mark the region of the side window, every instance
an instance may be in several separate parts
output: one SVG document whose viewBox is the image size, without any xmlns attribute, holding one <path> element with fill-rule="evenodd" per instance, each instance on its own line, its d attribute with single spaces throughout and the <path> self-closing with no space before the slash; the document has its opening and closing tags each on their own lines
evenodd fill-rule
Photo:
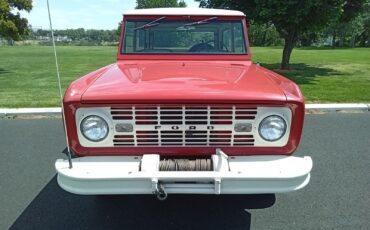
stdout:
<svg viewBox="0 0 370 230">
<path fill-rule="evenodd" d="M 222 35 L 222 39 L 220 47 L 220 49 L 222 45 L 222 51 L 225 52 L 230 52 L 234 53 L 241 54 L 245 53 L 245 44 L 243 31 L 243 27 L 242 23 L 225 23 L 223 27 Z"/>
<path fill-rule="evenodd" d="M 141 30 L 135 31 L 134 28 L 139 26 L 143 23 L 142 22 L 138 23 L 130 22 L 126 22 L 125 27 L 125 36 L 124 41 L 123 52 L 128 53 L 132 53 L 138 51 L 143 50 L 145 46 L 145 40 L 146 36 L 145 35 L 146 31 L 145 30 Z"/>
<path fill-rule="evenodd" d="M 124 29 L 125 30 L 124 33 L 125 37 L 123 46 L 123 52 L 130 53 L 134 51 L 134 37 L 133 24 L 135 23 L 130 22 L 126 22 L 124 26 L 125 26 Z"/>
<path fill-rule="evenodd" d="M 222 51 L 226 51 L 230 52 L 232 50 L 231 45 L 232 47 L 231 40 L 231 29 L 225 29 L 222 33 L 222 40 L 220 46 L 220 47 Z"/>
<path fill-rule="evenodd" d="M 237 53 L 244 53 L 246 52 L 245 47 L 245 40 L 243 32 L 243 25 L 240 23 L 235 23 L 234 26 L 234 35 L 235 47 L 234 52 Z"/>
<path fill-rule="evenodd" d="M 146 30 L 138 30 L 136 34 L 136 51 L 144 50 L 145 48 L 145 40 Z"/>
</svg>

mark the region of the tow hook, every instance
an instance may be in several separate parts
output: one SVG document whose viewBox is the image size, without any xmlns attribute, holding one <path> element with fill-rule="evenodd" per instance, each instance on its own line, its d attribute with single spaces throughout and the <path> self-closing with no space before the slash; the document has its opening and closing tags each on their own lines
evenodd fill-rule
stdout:
<svg viewBox="0 0 370 230">
<path fill-rule="evenodd" d="M 157 192 L 156 190 L 157 199 L 161 201 L 163 201 L 167 199 L 168 195 L 164 188 L 162 183 L 158 183 Z"/>
<path fill-rule="evenodd" d="M 153 179 L 152 182 L 153 194 L 155 194 L 156 195 L 158 200 L 163 201 L 167 199 L 168 195 L 164 188 L 163 184 L 159 181 L 157 179 Z"/>
</svg>

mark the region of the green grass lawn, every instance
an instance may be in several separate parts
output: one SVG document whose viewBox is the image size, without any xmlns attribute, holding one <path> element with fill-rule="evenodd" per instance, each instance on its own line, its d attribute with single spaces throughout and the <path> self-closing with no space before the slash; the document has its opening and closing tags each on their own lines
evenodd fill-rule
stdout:
<svg viewBox="0 0 370 230">
<path fill-rule="evenodd" d="M 282 49 L 280 48 L 272 48 L 252 47 L 252 57 L 254 62 L 260 61 L 261 65 L 273 70 L 294 81 L 299 85 L 305 97 L 306 102 L 314 103 L 337 102 L 370 102 L 370 48 L 337 49 L 325 48 L 304 48 L 294 49 L 291 58 L 291 70 L 287 71 L 279 71 Z"/>
<path fill-rule="evenodd" d="M 363 48 L 349 49 L 320 49 L 302 48 L 294 50 L 291 58 L 292 70 L 288 71 L 278 71 L 281 56 L 282 48 L 272 48 L 252 47 L 253 60 L 261 63 L 261 65 L 277 71 L 298 83 L 302 90 L 307 102 L 370 102 L 370 49 Z M 40 46 L 16 46 L 14 47 L 0 47 L 0 107 L 43 107 L 58 106 L 59 102 L 54 60 L 52 47 Z M 62 46 L 57 48 L 63 87 L 65 89 L 71 81 L 87 73 L 105 65 L 114 62 L 116 53 L 116 47 L 72 47 Z"/>
<path fill-rule="evenodd" d="M 59 105 L 59 93 L 57 84 L 54 55 L 52 47 L 44 46 L 17 46 L 13 47 L 0 47 L 0 107 L 50 107 Z M 74 80 L 87 73 L 115 61 L 116 47 L 97 47 L 59 46 L 57 50 L 60 68 L 63 90 Z"/>
</svg>

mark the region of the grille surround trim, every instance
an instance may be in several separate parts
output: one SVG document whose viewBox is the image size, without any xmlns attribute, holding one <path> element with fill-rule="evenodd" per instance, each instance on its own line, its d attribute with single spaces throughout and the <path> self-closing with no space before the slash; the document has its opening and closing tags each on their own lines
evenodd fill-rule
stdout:
<svg viewBox="0 0 370 230">
<path fill-rule="evenodd" d="M 103 117 L 107 122 L 110 128 L 110 134 L 103 142 L 92 143 L 79 134 L 82 134 L 78 128 L 78 137 L 82 146 L 87 147 L 190 147 L 257 147 L 261 146 L 268 147 L 281 147 L 286 145 L 289 138 L 291 122 L 291 110 L 286 107 L 259 107 L 244 105 L 222 105 L 208 106 L 186 105 L 180 106 L 176 105 L 172 106 L 168 105 L 162 106 L 123 106 L 107 107 L 79 108 L 76 112 L 76 122 L 77 128 L 83 118 L 89 115 L 98 115 Z M 287 131 L 281 139 L 275 142 L 269 142 L 264 140 L 259 136 L 258 127 L 261 120 L 270 115 L 279 115 L 285 119 L 287 126 Z M 251 132 L 236 132 L 233 127 L 239 123 L 249 123 L 253 126 Z M 133 125 L 134 128 L 133 132 L 116 132 L 115 125 L 123 123 Z M 133 119 L 119 119 L 119 116 L 132 116 Z M 236 118 L 240 115 L 249 119 L 244 119 Z M 124 138 L 118 136 L 131 136 Z"/>
</svg>

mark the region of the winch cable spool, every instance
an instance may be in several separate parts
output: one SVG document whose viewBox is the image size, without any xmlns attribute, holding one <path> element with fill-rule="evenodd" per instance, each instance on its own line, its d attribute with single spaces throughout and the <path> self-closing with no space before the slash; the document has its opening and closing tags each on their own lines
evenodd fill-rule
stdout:
<svg viewBox="0 0 370 230">
<path fill-rule="evenodd" d="M 217 166 L 213 165 L 212 158 L 196 158 L 192 157 L 188 158 L 165 158 L 165 157 L 159 160 L 159 171 L 213 171 L 214 166 L 215 170 L 218 171 Z M 157 198 L 162 201 L 167 200 L 168 194 L 165 189 L 164 182 L 162 181 L 154 180 L 154 189 L 153 193 L 156 194 Z M 227 160 L 228 156 L 220 149 L 216 149 L 216 154 L 219 158 L 220 163 L 222 159 Z M 215 179 L 215 190 L 216 194 L 221 194 L 220 180 L 218 180 L 218 184 Z"/>
<path fill-rule="evenodd" d="M 72 168 L 72 160 L 69 144 L 67 132 L 66 122 L 64 114 L 63 98 L 61 84 L 59 69 L 58 61 L 57 56 L 55 41 L 52 25 L 51 16 L 50 12 L 49 1 L 47 0 L 47 5 L 49 21 L 50 28 L 52 41 L 54 52 L 54 56 L 56 68 L 58 85 L 59 89 L 60 100 L 63 118 L 63 123 L 65 132 L 65 136 L 67 147 L 67 152 L 69 164 L 69 168 Z"/>
<path fill-rule="evenodd" d="M 213 169 L 212 161 L 210 158 L 194 159 L 174 158 L 165 158 L 161 160 L 160 159 L 159 170 L 160 171 L 212 171 Z"/>
</svg>

